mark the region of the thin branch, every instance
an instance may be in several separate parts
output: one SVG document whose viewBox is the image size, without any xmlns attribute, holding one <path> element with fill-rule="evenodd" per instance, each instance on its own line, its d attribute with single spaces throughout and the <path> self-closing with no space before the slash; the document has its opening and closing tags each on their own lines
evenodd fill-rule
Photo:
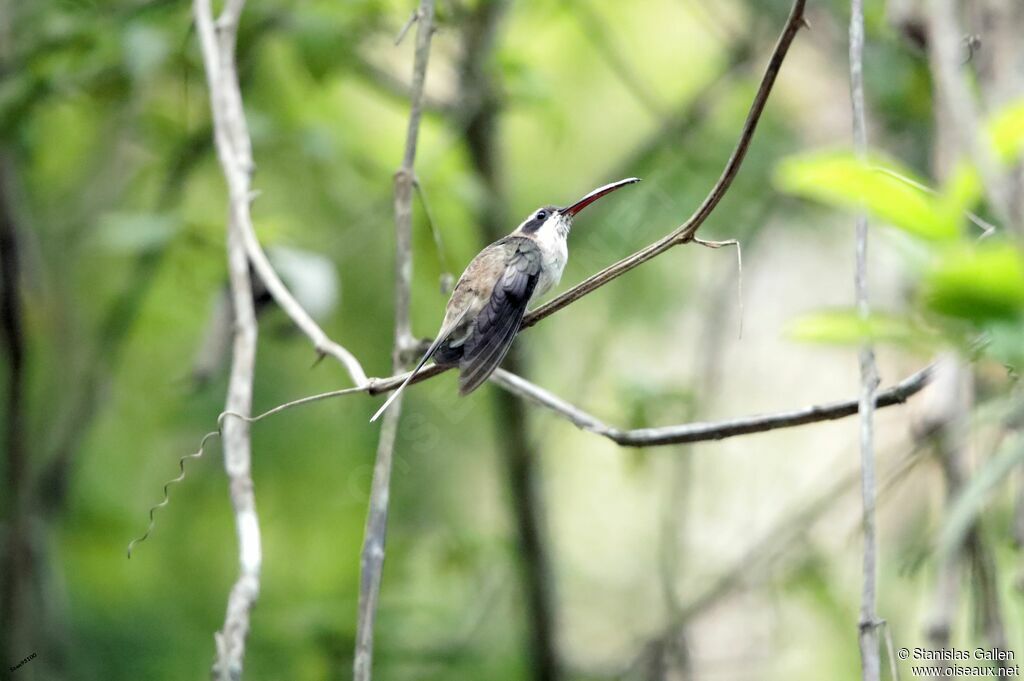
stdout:
<svg viewBox="0 0 1024 681">
<path fill-rule="evenodd" d="M 235 159 L 236 169 L 232 171 L 233 175 L 246 174 L 245 197 L 233 197 L 233 201 L 244 201 L 246 206 L 235 215 L 241 239 L 251 265 L 275 301 L 296 325 L 311 341 L 319 356 L 332 356 L 344 366 L 355 385 L 364 385 L 368 378 L 357 359 L 345 348 L 331 339 L 298 302 L 281 280 L 263 250 L 257 237 L 248 206 L 252 197 L 248 179 L 254 169 L 251 140 L 245 120 L 237 73 L 234 65 L 233 44 L 238 22 L 245 0 L 227 0 L 215 27 L 210 27 L 217 32 L 209 36 L 210 40 L 224 42 L 226 36 L 232 39 L 232 52 L 225 58 L 211 58 L 214 42 L 207 45 L 204 38 L 204 57 L 211 87 L 211 106 L 214 110 L 215 140 L 223 166 L 225 154 Z M 223 119 L 218 123 L 218 116 L 235 122 L 228 126 Z M 216 82 L 220 84 L 216 91 L 213 86 Z"/>
<path fill-rule="evenodd" d="M 722 440 L 728 438 L 844 418 L 858 413 L 859 399 L 850 399 L 814 405 L 798 409 L 719 421 L 699 422 L 645 429 L 621 430 L 604 424 L 601 420 L 525 379 L 499 368 L 489 379 L 500 387 L 553 411 L 581 429 L 606 437 L 623 446 L 653 446 Z M 903 404 L 932 381 L 935 365 L 930 365 L 909 376 L 890 388 L 876 393 L 876 409 Z M 222 429 L 224 420 L 230 417 L 253 423 L 296 407 L 344 396 L 369 393 L 366 387 L 353 387 L 306 396 L 278 405 L 255 416 L 248 416 L 229 411 L 221 412 L 217 428 Z M 204 446 L 207 439 L 220 431 L 211 431 L 203 440 Z M 399 383 L 408 374 L 401 374 L 395 377 Z"/>
<path fill-rule="evenodd" d="M 859 625 L 859 643 L 861 656 L 863 681 L 879 681 L 881 673 L 879 642 L 879 620 L 877 614 L 877 547 L 875 511 L 876 503 L 876 487 L 873 419 L 879 378 L 871 343 L 864 343 L 859 354 L 861 389 L 859 405 L 860 426 L 861 483 L 863 504 L 863 576 Z M 851 0 L 851 16 L 849 30 L 850 81 L 854 145 L 856 153 L 863 159 L 867 154 L 867 141 L 863 73 L 864 28 L 863 0 Z M 860 315 L 865 318 L 869 316 L 867 263 L 868 224 L 866 214 L 862 212 L 856 218 L 856 256 L 855 287 L 857 307 Z"/>
<path fill-rule="evenodd" d="M 394 45 L 399 46 L 408 32 L 419 17 L 419 11 L 417 10 L 412 12 L 409 18 L 399 31 L 394 40 Z"/>
<path fill-rule="evenodd" d="M 581 429 L 606 437 L 623 446 L 652 446 L 720 440 L 743 435 L 770 431 L 843 418 L 857 414 L 859 410 L 859 399 L 850 399 L 813 405 L 797 409 L 710 422 L 697 422 L 644 429 L 622 430 L 606 425 L 601 420 L 525 379 L 498 368 L 490 379 L 497 385 L 555 412 Z M 895 385 L 875 394 L 875 408 L 884 408 L 904 403 L 928 384 L 932 378 L 934 365 L 929 365 L 907 377 Z M 312 395 L 279 405 L 248 420 L 255 422 L 295 407 L 327 399 L 361 393 L 375 394 L 370 388 L 354 387 Z M 443 369 L 431 366 L 422 370 L 412 383 L 442 373 Z M 408 374 L 404 373 L 387 379 L 391 390 L 401 384 Z M 371 383 L 382 379 L 371 379 Z M 239 414 L 221 414 L 235 416 Z"/>
<path fill-rule="evenodd" d="M 362 385 L 366 383 L 367 377 L 359 361 L 345 348 L 331 339 L 295 299 L 279 277 L 262 249 L 254 230 L 248 210 L 246 210 L 244 218 L 240 223 L 242 240 L 248 257 L 255 271 L 277 303 L 292 320 L 299 329 L 311 340 L 318 355 L 334 357 L 345 367 L 354 385 Z"/>
<path fill-rule="evenodd" d="M 859 413 L 860 400 L 852 399 L 815 405 L 788 411 L 710 422 L 698 422 L 661 427 L 621 430 L 607 425 L 594 416 L 520 377 L 499 369 L 492 375 L 492 380 L 501 387 L 555 412 L 581 429 L 605 437 L 622 446 L 645 447 L 719 440 L 747 434 L 758 433 L 847 417 Z M 874 407 L 881 408 L 901 404 L 918 392 L 930 381 L 933 366 L 928 366 L 909 376 L 897 384 L 874 395 Z"/>
<path fill-rule="evenodd" d="M 259 595 L 262 557 L 260 530 L 256 508 L 254 488 L 251 472 L 251 443 L 249 426 L 244 422 L 234 421 L 225 425 L 223 433 L 224 459 L 235 516 L 239 547 L 240 574 L 230 593 L 224 625 L 216 637 L 218 656 L 213 670 L 217 679 L 240 679 L 249 624 L 249 613 Z M 257 326 L 253 308 L 247 258 L 238 231 L 231 231 L 228 240 L 232 295 L 235 318 L 235 334 L 226 408 L 236 413 L 249 414 L 252 401 L 257 334 Z"/>
<path fill-rule="evenodd" d="M 584 430 L 605 437 L 624 447 L 644 447 L 716 441 L 738 436 L 794 427 L 849 417 L 859 412 L 859 398 L 814 405 L 798 409 L 718 421 L 689 423 L 655 428 L 622 430 L 607 425 L 601 420 L 525 379 L 498 368 L 489 379 L 500 387 L 549 410 Z M 224 421 L 231 417 L 251 424 L 293 408 L 329 399 L 358 394 L 374 394 L 365 385 L 306 396 L 278 405 L 255 416 L 228 411 L 222 412 L 218 419 L 218 430 L 206 434 L 196 452 L 185 456 L 178 462 L 182 474 L 168 484 L 180 482 L 184 477 L 184 461 L 189 458 L 201 458 L 208 440 L 223 431 Z M 904 403 L 932 381 L 935 365 L 929 365 L 887 389 L 876 393 L 875 408 L 883 408 Z M 150 509 L 150 522 L 145 534 L 129 544 L 129 558 L 133 546 L 144 540 L 153 531 L 153 513 L 168 503 L 168 488 L 165 484 L 163 500 Z M 421 374 L 437 375 L 442 370 L 429 366 Z M 390 379 L 397 387 L 408 374 L 401 374 Z"/>
<path fill-rule="evenodd" d="M 422 0 L 415 16 L 418 20 L 410 100 L 410 112 L 404 153 L 400 169 L 395 175 L 394 203 L 396 244 L 395 299 L 395 322 L 392 364 L 395 372 L 404 368 L 404 351 L 417 345 L 411 331 L 410 307 L 412 279 L 412 219 L 413 187 L 415 180 L 414 166 L 423 104 L 424 89 L 433 30 L 434 0 Z M 394 451 L 402 404 L 400 396 L 385 415 L 379 439 L 368 507 L 360 565 L 360 580 L 353 673 L 354 681 L 369 681 L 372 677 L 374 627 L 384 564 L 391 475 Z"/>
<path fill-rule="evenodd" d="M 740 137 L 722 173 L 702 203 L 688 219 L 668 235 L 593 275 L 564 293 L 527 314 L 523 321 L 522 328 L 527 328 L 599 288 L 614 279 L 678 245 L 692 241 L 697 231 L 711 214 L 728 191 L 742 164 L 769 96 L 790 46 L 799 30 L 804 24 L 803 14 L 806 0 L 795 0 L 785 27 L 776 45 L 741 132 Z"/>
<path fill-rule="evenodd" d="M 741 243 L 736 239 L 730 239 L 719 241 L 710 241 L 695 237 L 694 242 L 711 249 L 717 249 L 728 246 L 734 246 L 736 249 L 737 265 L 737 301 L 739 321 L 738 330 L 738 337 L 742 339 L 744 314 L 743 289 L 743 272 L 742 249 Z"/>
<path fill-rule="evenodd" d="M 427 199 L 425 191 L 419 179 L 414 177 L 414 186 L 430 231 L 432 236 L 439 266 L 441 270 L 440 287 L 441 293 L 445 295 L 450 294 L 454 285 L 454 277 L 446 253 L 441 232 L 435 221 Z"/>
<path fill-rule="evenodd" d="M 249 213 L 252 149 L 243 109 L 235 62 L 236 36 L 244 0 L 228 0 L 215 25 L 211 0 L 195 0 L 194 13 L 208 84 L 217 152 L 228 186 L 230 198 L 227 241 L 229 278 L 235 325 L 232 362 L 225 410 L 247 416 L 251 409 L 257 336 L 257 330 L 245 240 L 252 227 Z M 234 420 L 223 429 L 224 460 L 235 518 L 239 549 L 239 575 L 229 595 L 223 629 L 216 634 L 216 657 L 213 668 L 213 677 L 226 681 L 241 678 L 250 611 L 259 595 L 262 555 L 260 533 L 251 470 L 250 428 L 247 420 Z"/>
</svg>

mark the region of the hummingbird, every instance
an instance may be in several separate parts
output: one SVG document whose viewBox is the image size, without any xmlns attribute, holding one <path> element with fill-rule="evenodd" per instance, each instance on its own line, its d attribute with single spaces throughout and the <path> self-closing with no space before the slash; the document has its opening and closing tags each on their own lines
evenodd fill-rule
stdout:
<svg viewBox="0 0 1024 681">
<path fill-rule="evenodd" d="M 544 206 L 534 211 L 510 234 L 487 246 L 469 263 L 453 290 L 439 332 L 414 369 L 373 416 L 371 422 L 379 419 L 431 357 L 439 366 L 460 367 L 459 394 L 465 396 L 479 387 L 501 363 L 518 332 L 530 301 L 546 293 L 559 282 L 568 258 L 567 240 L 575 216 L 590 204 L 624 186 L 639 182 L 639 178 L 627 178 L 598 187 L 567 207 Z"/>
</svg>

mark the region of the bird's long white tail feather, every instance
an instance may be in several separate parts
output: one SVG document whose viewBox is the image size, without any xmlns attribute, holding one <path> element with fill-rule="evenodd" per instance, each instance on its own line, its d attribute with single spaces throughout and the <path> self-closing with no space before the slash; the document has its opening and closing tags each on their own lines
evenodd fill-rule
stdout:
<svg viewBox="0 0 1024 681">
<path fill-rule="evenodd" d="M 466 315 L 469 309 L 462 312 L 458 317 L 449 324 L 442 328 L 437 337 L 426 352 L 413 370 L 402 383 L 388 398 L 385 402 L 370 419 L 371 423 L 376 421 L 389 407 L 398 397 L 412 380 L 439 348 L 441 344 L 445 341 Z"/>
<path fill-rule="evenodd" d="M 406 378 L 402 383 L 388 398 L 385 402 L 370 419 L 371 423 L 376 421 L 398 397 L 404 390 L 410 382 L 439 347 L 441 339 L 435 341 L 424 355 L 416 367 Z"/>
</svg>

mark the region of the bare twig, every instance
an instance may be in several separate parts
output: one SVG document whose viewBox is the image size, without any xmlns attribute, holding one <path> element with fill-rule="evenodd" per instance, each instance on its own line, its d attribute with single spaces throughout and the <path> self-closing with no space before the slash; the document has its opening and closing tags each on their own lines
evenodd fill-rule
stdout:
<svg viewBox="0 0 1024 681">
<path fill-rule="evenodd" d="M 853 399 L 816 405 L 789 411 L 711 422 L 697 422 L 663 427 L 622 430 L 608 426 L 592 415 L 518 376 L 498 369 L 491 379 L 498 385 L 555 412 L 581 429 L 607 438 L 622 446 L 633 447 L 656 446 L 719 440 L 742 435 L 757 433 L 847 417 L 858 413 L 861 401 Z M 930 379 L 932 367 L 929 366 L 909 376 L 897 384 L 874 395 L 874 407 L 881 408 L 901 404 L 924 387 Z"/>
<path fill-rule="evenodd" d="M 400 45 L 407 33 L 412 27 L 419 17 L 419 11 L 417 10 L 412 12 L 409 18 L 401 28 L 395 38 L 394 42 L 395 46 Z"/>
<path fill-rule="evenodd" d="M 743 272 L 742 249 L 741 243 L 736 239 L 730 239 L 719 241 L 708 241 L 694 236 L 694 242 L 711 249 L 716 249 L 728 246 L 734 246 L 736 249 L 737 265 L 737 301 L 739 322 L 738 327 L 738 337 L 742 339 L 743 329 L 744 310 L 743 293 Z"/>
<path fill-rule="evenodd" d="M 879 630 L 880 622 L 876 613 L 877 592 L 877 549 L 875 513 L 876 491 L 874 448 L 874 411 L 879 380 L 873 349 L 870 343 L 864 343 L 859 354 L 861 389 L 859 405 L 860 426 L 861 482 L 863 505 L 863 576 L 859 625 L 859 637 L 863 681 L 879 681 L 881 673 L 879 642 Z M 862 158 L 866 158 L 867 150 L 863 72 L 864 27 L 863 0 L 851 0 L 851 16 L 849 30 L 850 81 L 854 145 L 856 153 Z M 855 286 L 858 311 L 863 318 L 869 317 L 867 269 L 867 254 L 868 226 L 866 214 L 862 212 L 856 217 L 856 259 Z"/>
<path fill-rule="evenodd" d="M 446 253 L 441 232 L 434 218 L 427 199 L 425 191 L 418 178 L 414 178 L 414 185 L 432 236 L 439 266 L 441 270 L 440 290 L 442 294 L 446 295 L 450 293 L 454 285 L 454 277 Z"/>
<path fill-rule="evenodd" d="M 498 368 L 490 379 L 497 385 L 556 413 L 581 429 L 606 437 L 623 446 L 652 446 L 722 440 L 728 438 L 844 418 L 858 413 L 859 399 L 851 399 L 809 406 L 799 409 L 719 421 L 699 422 L 654 428 L 621 430 L 608 426 L 597 418 L 521 377 Z M 876 409 L 902 404 L 919 392 L 931 381 L 935 365 L 929 365 L 889 388 L 876 393 Z M 228 411 L 220 414 L 218 428 L 229 417 L 241 419 L 252 424 L 296 407 L 329 399 L 368 392 L 365 387 L 354 387 L 311 395 L 281 404 L 252 417 Z M 401 374 L 395 377 L 398 383 L 408 374 Z M 202 442 L 214 435 L 218 431 L 210 431 Z"/>
<path fill-rule="evenodd" d="M 311 341 L 319 356 L 332 356 L 344 366 L 355 385 L 364 385 L 368 379 L 358 360 L 345 348 L 331 339 L 298 302 L 281 280 L 260 245 L 248 207 L 252 195 L 246 178 L 246 207 L 235 216 L 244 248 L 252 267 L 275 301 L 294 323 Z M 231 58 L 214 61 L 204 52 L 211 89 L 211 105 L 214 111 L 215 139 L 222 165 L 225 152 L 237 158 L 237 168 L 233 174 L 250 176 L 254 169 L 251 144 L 243 112 L 241 95 L 235 68 L 232 45 Z M 227 0 L 221 15 L 217 20 L 214 38 L 223 42 L 227 34 L 234 41 L 238 17 L 244 5 L 244 0 Z M 238 122 L 229 126 L 217 122 L 218 110 L 222 118 L 227 117 Z M 211 74 L 211 66 L 221 70 Z M 217 84 L 218 89 L 213 89 L 213 83 Z"/>
<path fill-rule="evenodd" d="M 622 446 L 631 447 L 645 447 L 713 441 L 843 418 L 859 413 L 859 399 L 851 399 L 815 405 L 793 410 L 711 422 L 698 422 L 654 428 L 623 430 L 608 426 L 597 418 L 517 375 L 498 368 L 489 379 L 500 387 L 549 410 L 584 430 L 605 437 Z M 181 474 L 165 486 L 163 500 L 150 509 L 150 522 L 144 535 L 130 543 L 129 549 L 146 538 L 153 529 L 153 513 L 167 503 L 169 485 L 179 482 L 184 478 L 184 460 L 202 457 L 207 441 L 220 433 L 228 417 L 254 423 L 292 408 L 339 397 L 371 392 L 366 386 L 360 386 L 311 395 L 281 404 L 254 416 L 229 411 L 221 412 L 218 421 L 218 430 L 206 433 L 197 452 L 182 457 L 179 463 Z M 887 389 L 876 393 L 876 409 L 902 404 L 925 387 L 932 379 L 934 365 L 929 365 Z M 391 379 L 393 390 L 408 374 L 400 374 Z M 436 376 L 440 369 L 429 367 L 420 372 Z"/>
<path fill-rule="evenodd" d="M 804 24 L 803 19 L 805 0 L 795 0 L 786 24 L 774 50 L 745 122 L 738 141 L 721 175 L 696 211 L 683 223 L 668 235 L 593 275 L 564 293 L 527 314 L 521 328 L 527 328 L 599 288 L 614 279 L 674 247 L 692 241 L 697 231 L 712 213 L 727 192 L 738 172 L 745 156 L 768 98 L 789 48 L 797 33 Z"/>
<path fill-rule="evenodd" d="M 280 279 L 261 247 L 257 237 L 247 210 L 242 224 L 241 234 L 246 252 L 254 270 L 276 302 L 302 332 L 311 340 L 318 355 L 333 357 L 345 367 L 354 385 L 364 385 L 368 379 L 358 360 L 345 348 L 330 338 L 297 301 Z"/>
<path fill-rule="evenodd" d="M 392 364 L 394 372 L 404 368 L 405 351 L 417 345 L 411 331 L 410 307 L 412 278 L 412 195 L 415 179 L 414 166 L 423 107 L 423 96 L 433 30 L 434 0 L 422 0 L 415 15 L 418 22 L 410 100 L 410 113 L 402 164 L 395 176 L 394 210 L 396 227 L 395 322 Z M 395 444 L 402 405 L 400 396 L 385 415 L 379 439 L 368 507 L 360 565 L 360 582 L 353 673 L 355 681 L 369 681 L 372 677 L 374 627 L 384 562 L 391 473 Z"/>
<path fill-rule="evenodd" d="M 228 185 L 230 199 L 227 241 L 229 277 L 235 324 L 232 361 L 225 410 L 247 416 L 251 412 L 257 332 L 246 246 L 246 231 L 253 232 L 249 212 L 251 171 L 253 167 L 251 145 L 243 109 L 234 56 L 238 26 L 245 0 L 228 0 L 215 25 L 211 0 L 194 0 L 194 15 L 205 67 L 214 123 L 214 137 L 219 159 Z M 260 534 L 251 471 L 251 447 L 249 423 L 244 420 L 234 420 L 223 429 L 224 459 L 235 518 L 239 549 L 239 576 L 230 592 L 223 629 L 216 635 L 216 657 L 212 672 L 216 679 L 234 681 L 241 676 L 249 624 L 249 613 L 259 595 L 262 555 Z"/>
</svg>

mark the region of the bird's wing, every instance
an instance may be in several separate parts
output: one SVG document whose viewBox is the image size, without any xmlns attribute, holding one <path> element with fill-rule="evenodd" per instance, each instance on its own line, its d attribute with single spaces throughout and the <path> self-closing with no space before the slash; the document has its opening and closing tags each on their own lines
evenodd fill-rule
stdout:
<svg viewBox="0 0 1024 681">
<path fill-rule="evenodd" d="M 470 393 L 483 383 L 504 358 L 519 329 L 529 301 L 539 280 L 542 259 L 539 247 L 530 239 L 511 235 L 495 243 L 505 254 L 505 265 L 496 280 L 489 297 L 476 316 L 470 333 L 463 344 L 464 351 L 460 363 L 460 393 L 464 395 Z"/>
</svg>

